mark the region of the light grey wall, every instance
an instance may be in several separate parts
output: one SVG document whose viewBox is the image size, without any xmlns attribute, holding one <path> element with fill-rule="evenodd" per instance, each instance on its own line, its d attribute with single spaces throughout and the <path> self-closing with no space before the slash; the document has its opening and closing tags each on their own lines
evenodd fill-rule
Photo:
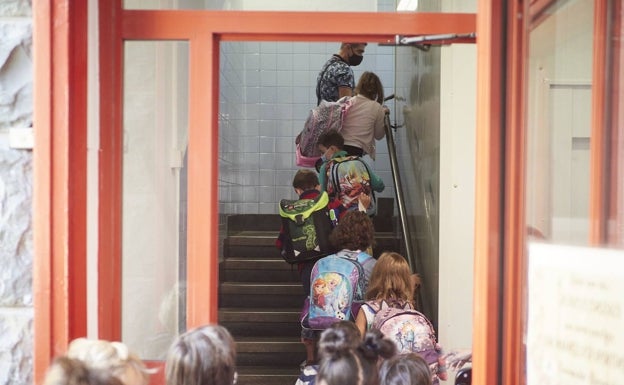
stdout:
<svg viewBox="0 0 624 385">
<path fill-rule="evenodd" d="M 25 149 L 16 149 L 11 147 L 10 135 L 16 133 L 16 129 L 28 127 L 32 119 L 32 18 L 30 1 L 10 1 L 0 1 L 0 256 L 1 275 L 0 284 L 0 385 L 32 385 L 33 343 L 33 309 L 32 276 L 33 260 L 31 207 L 32 201 L 32 151 Z"/>
</svg>

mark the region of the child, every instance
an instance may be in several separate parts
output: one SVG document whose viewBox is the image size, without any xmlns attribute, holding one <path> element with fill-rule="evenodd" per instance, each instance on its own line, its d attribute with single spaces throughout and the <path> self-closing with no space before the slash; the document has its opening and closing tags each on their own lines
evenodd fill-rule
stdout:
<svg viewBox="0 0 624 385">
<path fill-rule="evenodd" d="M 344 149 L 350 155 L 364 156 L 367 153 L 374 161 L 376 157 L 376 151 L 375 140 L 381 140 L 385 135 L 385 115 L 388 110 L 383 105 L 384 94 L 383 90 L 383 86 L 378 76 L 372 72 L 366 71 L 361 74 L 355 89 L 355 95 L 352 99 L 350 108 L 344 119 L 340 133 L 344 139 Z"/>
<path fill-rule="evenodd" d="M 366 253 L 374 244 L 374 228 L 372 220 L 365 213 L 358 211 L 351 211 L 344 214 L 338 225 L 330 235 L 330 241 L 338 250 L 337 255 L 347 256 L 352 259 L 355 259 L 357 255 L 361 253 L 366 254 L 361 264 L 365 273 L 365 281 L 368 286 L 376 261 L 370 254 Z"/>
<path fill-rule="evenodd" d="M 75 359 L 83 361 L 90 367 L 109 372 L 122 381 L 124 385 L 147 385 L 149 382 L 149 375 L 152 371 L 148 369 L 139 357 L 128 349 L 127 345 L 121 342 L 95 339 L 77 338 L 72 341 L 68 346 L 67 357 L 71 359 Z"/>
<path fill-rule="evenodd" d="M 318 146 L 322 154 L 323 162 L 319 169 L 319 180 L 322 190 L 328 192 L 332 207 L 338 207 L 340 212 L 339 219 L 347 211 L 364 211 L 370 216 L 376 215 L 376 204 L 373 192 L 382 192 L 385 187 L 383 180 L 373 172 L 367 164 L 359 156 L 349 156 L 344 149 L 344 137 L 335 130 L 331 130 L 319 137 Z"/>
<path fill-rule="evenodd" d="M 66 356 L 58 356 L 51 364 L 47 370 L 42 385 L 124 385 L 110 370 L 97 369 L 92 367 L 82 360 L 70 358 Z"/>
<path fill-rule="evenodd" d="M 360 265 L 364 275 L 359 277 L 358 286 L 363 287 L 365 291 L 375 264 L 376 260 L 365 251 L 374 243 L 374 230 L 372 221 L 365 213 L 357 211 L 350 211 L 344 215 L 330 235 L 330 241 L 339 251 L 335 254 L 321 259 L 316 263 L 321 265 L 323 260 L 339 257 L 343 257 Z M 309 327 L 304 320 L 302 330 L 301 339 L 306 348 L 307 357 L 306 364 L 316 363 L 316 346 L 321 330 Z M 320 286 L 315 292 L 314 285 L 308 287 L 309 301 L 318 305 L 336 305 L 335 299 L 329 291 L 321 293 L 325 288 L 315 281 L 321 279 L 320 274 L 313 283 Z M 327 287 L 331 287 L 330 279 L 324 279 Z M 329 271 L 324 278 L 329 278 L 333 275 Z M 363 300 L 362 297 L 356 300 Z"/>
<path fill-rule="evenodd" d="M 394 252 L 384 252 L 378 259 L 373 270 L 366 293 L 366 302 L 362 305 L 356 318 L 356 324 L 362 333 L 372 328 L 374 323 L 382 319 L 388 308 L 397 308 L 404 312 L 406 308 L 412 311 L 409 317 L 401 319 L 409 322 L 401 323 L 403 330 L 409 331 L 401 333 L 404 337 L 398 334 L 387 335 L 390 338 L 394 338 L 398 348 L 428 356 L 431 362 L 427 362 L 430 366 L 433 384 L 438 384 L 440 379 L 447 380 L 446 366 L 440 345 L 430 335 L 434 332 L 430 323 L 424 316 L 414 310 L 413 296 L 415 280 L 408 263 L 402 255 Z M 415 341 L 409 338 L 410 334 L 418 336 L 423 336 L 421 340 Z M 427 333 L 418 333 L 425 329 Z M 381 315 L 380 319 L 377 313 Z"/>
<path fill-rule="evenodd" d="M 405 385 L 432 385 L 431 373 L 429 367 L 424 359 L 415 353 L 408 353 L 410 354 L 397 355 L 386 360 L 381 364 L 380 371 L 380 385 L 394 385 L 398 384 Z"/>
<path fill-rule="evenodd" d="M 315 199 L 320 195 L 321 191 L 320 185 L 317 174 L 313 171 L 308 169 L 301 169 L 296 172 L 292 183 L 294 190 L 300 199 Z M 310 273 L 315 261 L 298 262 L 298 269 L 301 279 L 304 292 L 308 292 L 310 288 Z M 285 231 L 283 226 L 282 226 L 275 244 L 280 251 L 283 249 L 285 238 Z"/>
<path fill-rule="evenodd" d="M 219 325 L 205 325 L 188 331 L 178 337 L 168 351 L 165 367 L 166 385 L 202 385 L 206 384 L 217 385 L 231 385 L 236 383 L 237 376 L 236 369 L 236 348 L 235 343 L 227 329 Z"/>
<path fill-rule="evenodd" d="M 347 330 L 329 328 L 322 333 L 319 343 L 319 355 L 321 359 L 316 378 L 316 384 L 331 385 L 379 385 L 378 360 L 383 359 L 388 359 L 396 354 L 396 347 L 392 341 L 384 338 L 382 334 L 375 330 L 371 330 L 365 334 L 359 344 L 354 343 Z"/>
<path fill-rule="evenodd" d="M 351 321 L 342 320 L 335 323 L 330 326 L 330 329 L 336 330 L 340 330 L 341 336 L 345 340 L 345 344 L 350 344 L 355 349 L 360 345 L 362 338 L 356 325 Z M 319 366 L 317 363 L 311 363 L 305 365 L 302 369 L 300 374 L 295 384 L 296 385 L 314 385 Z"/>
</svg>

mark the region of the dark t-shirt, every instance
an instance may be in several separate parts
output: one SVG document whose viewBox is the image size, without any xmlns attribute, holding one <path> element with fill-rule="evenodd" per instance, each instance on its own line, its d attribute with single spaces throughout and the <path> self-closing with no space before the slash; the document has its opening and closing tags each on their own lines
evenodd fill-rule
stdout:
<svg viewBox="0 0 624 385">
<path fill-rule="evenodd" d="M 318 100 L 337 101 L 339 98 L 339 87 L 348 87 L 354 90 L 355 86 L 355 80 L 352 68 L 338 55 L 333 55 L 323 66 L 317 78 L 317 96 Z"/>
</svg>

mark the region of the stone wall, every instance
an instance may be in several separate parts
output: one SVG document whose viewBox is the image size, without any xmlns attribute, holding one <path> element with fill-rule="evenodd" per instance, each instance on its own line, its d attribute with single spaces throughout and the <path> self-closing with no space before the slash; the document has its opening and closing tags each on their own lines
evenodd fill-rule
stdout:
<svg viewBox="0 0 624 385">
<path fill-rule="evenodd" d="M 32 17 L 31 2 L 24 0 L 0 0 L 0 267 L 0 360 L 0 385 L 31 385 L 33 381 L 33 306 L 32 283 L 33 256 L 32 221 L 32 151 L 28 149 L 16 149 L 11 147 L 9 137 L 11 130 L 31 126 L 33 109 Z"/>
</svg>

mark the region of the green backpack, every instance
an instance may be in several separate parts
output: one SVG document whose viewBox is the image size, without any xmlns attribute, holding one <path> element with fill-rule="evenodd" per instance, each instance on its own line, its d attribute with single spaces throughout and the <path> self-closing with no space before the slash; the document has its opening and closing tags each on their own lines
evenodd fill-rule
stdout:
<svg viewBox="0 0 624 385">
<path fill-rule="evenodd" d="M 331 254 L 335 251 L 329 240 L 329 235 L 333 227 L 328 208 L 329 198 L 326 192 L 323 192 L 313 199 L 288 200 L 282 199 L 279 204 L 279 210 L 282 222 L 282 227 L 284 231 L 284 239 L 281 254 L 285 261 L 291 264 L 308 261 L 313 261 Z"/>
</svg>

